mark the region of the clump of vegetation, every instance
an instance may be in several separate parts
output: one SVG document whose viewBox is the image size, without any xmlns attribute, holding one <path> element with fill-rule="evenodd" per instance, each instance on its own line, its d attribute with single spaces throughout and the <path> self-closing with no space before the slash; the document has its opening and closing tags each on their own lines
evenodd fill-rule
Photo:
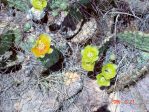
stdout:
<svg viewBox="0 0 149 112">
<path fill-rule="evenodd" d="M 52 14 L 53 16 L 57 16 L 60 12 L 60 11 L 64 11 L 68 12 L 66 11 L 69 5 L 69 0 L 52 0 L 50 4 L 49 5 L 49 6 L 52 10 Z"/>
<path fill-rule="evenodd" d="M 13 7 L 21 11 L 26 12 L 27 10 L 28 8 L 29 10 L 29 6 L 30 0 L 7 0 L 7 2 L 9 6 L 9 7 Z"/>
<path fill-rule="evenodd" d="M 87 71 L 94 71 L 95 64 L 99 57 L 99 51 L 97 47 L 95 46 L 93 46 L 89 45 L 85 47 L 81 52 L 82 58 L 81 63 L 82 61 L 82 68 Z M 116 73 L 117 65 L 112 63 L 112 62 L 105 64 L 102 68 L 102 72 L 96 76 L 97 82 L 98 85 L 101 86 L 110 86 L 110 80 L 116 76 Z M 113 53 L 110 57 L 110 61 L 114 61 L 115 60 L 115 56 Z"/>
<path fill-rule="evenodd" d="M 14 39 L 15 41 L 15 36 L 13 31 L 11 30 L 9 31 L 8 31 L 1 36 L 0 39 L 0 55 L 4 54 L 4 53 L 10 49 L 13 45 Z"/>
<path fill-rule="evenodd" d="M 19 61 L 18 58 L 18 54 L 19 48 L 17 48 L 17 44 L 19 44 L 15 42 L 17 42 L 17 39 L 20 35 L 17 29 L 13 29 L 15 30 L 9 30 L 1 35 L 0 38 L 0 69 L 1 71 L 10 72 L 11 70 L 12 69 L 15 68 L 16 65 L 21 63 L 20 59 Z M 10 71 L 7 70 L 9 70 L 10 68 Z"/>
</svg>

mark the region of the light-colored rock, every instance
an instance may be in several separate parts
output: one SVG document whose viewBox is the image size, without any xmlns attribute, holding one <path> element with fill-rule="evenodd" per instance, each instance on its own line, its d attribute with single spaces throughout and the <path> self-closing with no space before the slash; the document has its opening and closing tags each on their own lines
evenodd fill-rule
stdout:
<svg viewBox="0 0 149 112">
<path fill-rule="evenodd" d="M 97 23 L 95 19 L 93 18 L 92 17 L 89 21 L 84 24 L 81 30 L 71 41 L 77 43 L 81 43 L 86 41 L 94 36 L 95 36 L 95 35 L 97 31 Z"/>
</svg>

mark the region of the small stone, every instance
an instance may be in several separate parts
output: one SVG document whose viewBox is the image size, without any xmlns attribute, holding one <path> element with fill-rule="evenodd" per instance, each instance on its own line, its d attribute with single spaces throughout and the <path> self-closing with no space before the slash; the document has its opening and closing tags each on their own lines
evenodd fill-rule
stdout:
<svg viewBox="0 0 149 112">
<path fill-rule="evenodd" d="M 75 82 L 80 79 L 80 78 L 79 74 L 74 72 L 75 73 L 71 72 L 69 72 L 65 73 L 64 77 L 65 75 L 64 81 L 65 85 L 70 85 L 70 84 Z"/>
<path fill-rule="evenodd" d="M 92 19 L 84 24 L 81 31 L 72 39 L 72 42 L 79 43 L 81 43 L 91 38 L 96 34 L 97 26 L 96 20 L 92 18 Z"/>
<path fill-rule="evenodd" d="M 14 109 L 17 111 L 21 111 L 22 105 L 20 102 L 16 102 L 14 105 Z"/>
</svg>

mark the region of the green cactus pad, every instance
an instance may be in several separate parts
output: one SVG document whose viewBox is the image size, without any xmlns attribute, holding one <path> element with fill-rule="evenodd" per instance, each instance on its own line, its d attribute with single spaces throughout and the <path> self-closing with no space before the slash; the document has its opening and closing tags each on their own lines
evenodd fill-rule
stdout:
<svg viewBox="0 0 149 112">
<path fill-rule="evenodd" d="M 119 40 L 127 43 L 130 45 L 132 45 L 136 48 L 140 49 L 141 50 L 148 51 L 149 53 L 149 34 L 143 33 L 145 32 L 136 31 L 132 32 L 130 31 L 126 31 L 123 33 L 118 34 L 118 38 L 121 39 Z"/>
<path fill-rule="evenodd" d="M 12 46 L 15 39 L 15 37 L 14 32 L 10 30 L 11 31 L 8 31 L 0 36 L 0 55 L 2 55 L 12 47 L 10 46 Z"/>
</svg>

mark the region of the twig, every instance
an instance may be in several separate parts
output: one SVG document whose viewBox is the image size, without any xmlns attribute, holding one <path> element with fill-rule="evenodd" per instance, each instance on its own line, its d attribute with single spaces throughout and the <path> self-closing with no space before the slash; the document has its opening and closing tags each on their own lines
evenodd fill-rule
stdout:
<svg viewBox="0 0 149 112">
<path fill-rule="evenodd" d="M 142 21 L 142 19 L 135 15 L 129 13 L 123 12 L 108 12 L 111 14 L 119 14 L 128 15 L 136 18 L 141 21 Z"/>
</svg>

